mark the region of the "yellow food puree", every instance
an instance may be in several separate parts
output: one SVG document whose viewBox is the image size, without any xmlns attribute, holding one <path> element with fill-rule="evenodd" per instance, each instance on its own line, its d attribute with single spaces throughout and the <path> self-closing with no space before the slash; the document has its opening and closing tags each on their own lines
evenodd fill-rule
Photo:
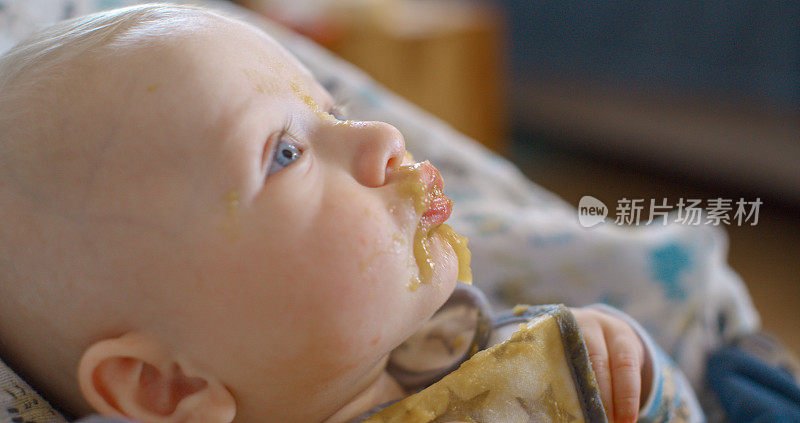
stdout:
<svg viewBox="0 0 800 423">
<path fill-rule="evenodd" d="M 430 282 L 436 263 L 430 258 L 430 243 L 433 236 L 438 235 L 452 247 L 458 259 L 458 280 L 467 284 L 472 284 L 472 274 L 470 266 L 471 254 L 467 247 L 467 238 L 456 233 L 451 226 L 443 223 L 431 228 L 426 227 L 421 221 L 416 230 L 413 243 L 414 258 L 419 269 L 419 275 L 412 278 L 407 285 L 412 291 L 417 289 L 421 284 Z M 402 165 L 398 171 L 409 174 L 398 187 L 404 195 L 409 195 L 414 202 L 414 207 L 417 214 L 423 214 L 430 205 L 430 200 L 427 187 L 418 176 L 420 164 Z"/>
</svg>

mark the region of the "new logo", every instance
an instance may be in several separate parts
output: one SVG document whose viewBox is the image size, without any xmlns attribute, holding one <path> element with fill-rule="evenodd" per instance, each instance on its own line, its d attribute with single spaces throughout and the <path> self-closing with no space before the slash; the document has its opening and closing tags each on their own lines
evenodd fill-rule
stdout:
<svg viewBox="0 0 800 423">
<path fill-rule="evenodd" d="M 579 222 L 582 226 L 587 228 L 592 227 L 604 222 L 608 214 L 608 208 L 604 203 L 595 197 L 586 195 L 580 199 L 578 209 L 578 218 Z"/>
</svg>

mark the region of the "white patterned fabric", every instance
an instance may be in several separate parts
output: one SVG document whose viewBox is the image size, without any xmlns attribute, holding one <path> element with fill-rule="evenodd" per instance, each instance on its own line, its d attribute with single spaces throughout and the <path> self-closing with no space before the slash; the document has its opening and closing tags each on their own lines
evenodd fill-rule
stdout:
<svg viewBox="0 0 800 423">
<path fill-rule="evenodd" d="M 63 423 L 67 421 L 55 409 L 1 360 L 0 361 L 0 422 L 7 423 Z"/>
</svg>

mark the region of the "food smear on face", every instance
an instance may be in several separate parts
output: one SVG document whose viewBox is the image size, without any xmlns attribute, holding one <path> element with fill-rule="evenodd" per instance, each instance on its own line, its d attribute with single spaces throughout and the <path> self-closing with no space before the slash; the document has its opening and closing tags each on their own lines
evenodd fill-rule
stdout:
<svg viewBox="0 0 800 423">
<path fill-rule="evenodd" d="M 239 221 L 239 209 L 240 203 L 238 190 L 230 190 L 225 195 L 223 199 L 226 208 L 227 220 L 224 226 L 226 231 L 231 239 L 235 240 L 241 238 L 241 233 Z"/>
<path fill-rule="evenodd" d="M 449 200 L 442 192 L 441 187 L 434 184 L 429 184 L 424 180 L 421 169 L 424 163 L 399 166 L 398 172 L 404 175 L 399 187 L 401 194 L 412 199 L 415 212 L 420 218 L 414 237 L 412 249 L 419 273 L 410 280 L 407 285 L 410 290 L 415 291 L 421 284 L 430 283 L 436 264 L 431 257 L 431 239 L 436 235 L 449 244 L 457 256 L 458 262 L 458 280 L 465 283 L 472 283 L 472 274 L 470 266 L 471 254 L 467 247 L 467 238 L 457 234 L 448 224 L 432 222 L 426 215 L 438 204 L 446 202 L 449 208 Z M 449 215 L 449 211 L 445 214 Z"/>
<path fill-rule="evenodd" d="M 321 119 L 330 123 L 336 126 L 347 125 L 345 126 L 370 127 L 376 126 L 374 122 L 347 120 L 340 120 L 332 114 L 322 109 L 316 101 L 301 84 L 298 80 L 294 80 L 290 82 L 290 84 L 293 91 L 301 100 L 309 108 Z"/>
<path fill-rule="evenodd" d="M 332 114 L 325 112 L 308 92 L 296 81 L 291 81 L 291 87 L 294 93 L 313 111 L 323 120 L 329 121 L 333 123 L 343 122 L 335 118 Z"/>
<path fill-rule="evenodd" d="M 399 189 L 402 195 L 411 197 L 416 214 L 421 214 L 425 212 L 430 205 L 430 198 L 428 195 L 428 188 L 421 178 L 420 173 L 420 169 L 423 163 L 417 163 L 409 165 L 403 165 L 398 168 L 397 172 L 403 175 L 402 180 L 399 185 Z"/>
<path fill-rule="evenodd" d="M 270 75 L 259 70 L 253 69 L 243 69 L 242 71 L 253 86 L 255 90 L 261 94 L 269 94 L 279 91 L 280 85 L 276 78 L 271 77 Z"/>
<path fill-rule="evenodd" d="M 321 111 L 320 107 L 311 95 L 296 81 L 291 81 L 290 84 L 293 91 L 308 107 L 317 112 Z"/>
<path fill-rule="evenodd" d="M 427 237 L 424 232 L 417 229 L 413 243 L 413 250 L 416 263 L 419 269 L 419 275 L 412 278 L 407 285 L 411 291 L 415 291 L 423 283 L 429 283 L 433 274 L 436 263 L 431 259 L 429 250 L 430 246 Z"/>
<path fill-rule="evenodd" d="M 442 223 L 432 230 L 441 236 L 453 249 L 458 259 L 459 266 L 457 279 L 462 282 L 468 284 L 472 284 L 473 278 L 470 265 L 471 259 L 471 253 L 467 247 L 468 239 L 461 235 L 456 233 L 450 225 Z"/>
</svg>

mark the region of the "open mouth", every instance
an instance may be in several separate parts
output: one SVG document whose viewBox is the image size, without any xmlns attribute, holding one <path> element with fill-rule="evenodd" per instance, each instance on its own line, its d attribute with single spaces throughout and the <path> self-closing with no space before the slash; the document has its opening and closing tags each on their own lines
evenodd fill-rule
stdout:
<svg viewBox="0 0 800 423">
<path fill-rule="evenodd" d="M 447 220 L 452 212 L 452 201 L 443 192 L 443 179 L 438 170 L 429 161 L 425 161 L 401 166 L 398 171 L 405 174 L 400 187 L 402 194 L 411 197 L 416 213 L 420 216 L 420 220 L 418 229 L 426 233 Z"/>
<path fill-rule="evenodd" d="M 446 221 L 452 212 L 452 201 L 444 195 L 431 198 L 429 209 L 424 212 L 421 218 L 423 226 L 430 228 L 437 226 Z"/>
<path fill-rule="evenodd" d="M 426 188 L 426 194 L 427 209 L 422 213 L 420 223 L 423 230 L 427 231 L 445 222 L 449 217 L 452 211 L 452 201 L 443 192 L 443 180 L 437 169 L 427 161 L 420 166 L 422 181 Z"/>
<path fill-rule="evenodd" d="M 466 238 L 456 234 L 450 226 L 444 223 L 450 216 L 452 211 L 452 202 L 443 192 L 443 180 L 438 170 L 429 161 L 424 162 L 401 166 L 399 170 L 408 173 L 400 186 L 402 191 L 412 198 L 415 211 L 420 217 L 413 243 L 413 252 L 419 271 L 419 275 L 414 277 L 408 284 L 409 289 L 416 290 L 421 284 L 430 283 L 436 264 L 431 255 L 431 239 L 435 234 L 452 248 L 458 259 L 458 279 L 469 284 L 472 279 L 471 271 L 469 264 L 471 259 Z"/>
</svg>

